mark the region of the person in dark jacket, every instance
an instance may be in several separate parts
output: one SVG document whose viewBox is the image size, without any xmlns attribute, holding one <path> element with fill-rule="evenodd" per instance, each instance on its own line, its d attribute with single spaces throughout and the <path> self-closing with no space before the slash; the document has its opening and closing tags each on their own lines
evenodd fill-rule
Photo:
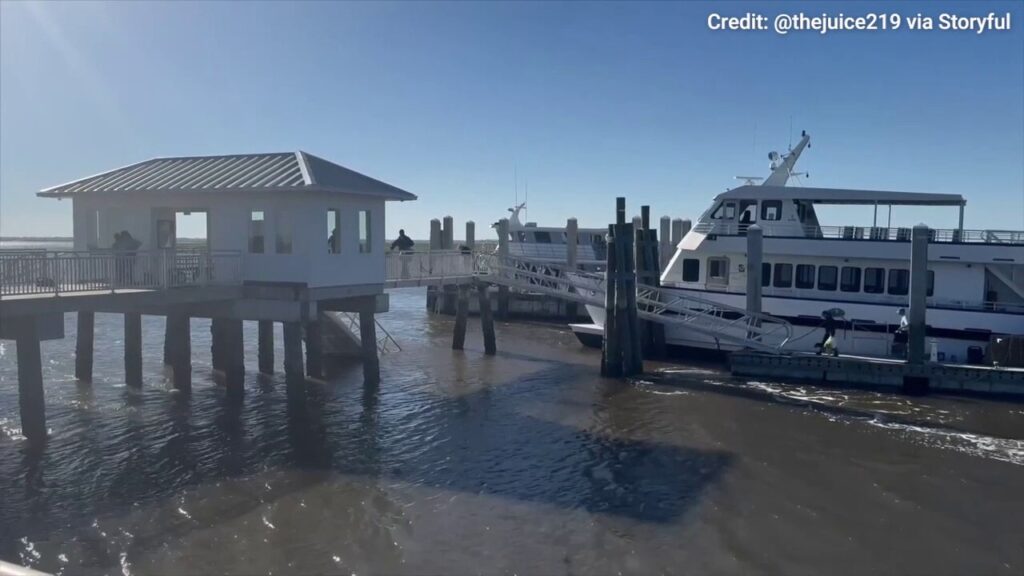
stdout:
<svg viewBox="0 0 1024 576">
<path fill-rule="evenodd" d="M 836 321 L 833 315 L 829 310 L 822 313 L 824 319 L 822 326 L 824 333 L 821 343 L 817 345 L 818 349 L 817 354 L 820 355 L 824 352 L 826 352 L 826 342 L 836 334 Z M 834 345 L 835 341 L 833 339 L 832 354 L 837 356 L 837 350 Z"/>
<path fill-rule="evenodd" d="M 405 234 L 404 229 L 400 229 L 398 238 L 392 243 L 391 248 L 393 252 L 396 248 L 400 251 L 404 252 L 412 250 L 415 242 Z"/>
</svg>

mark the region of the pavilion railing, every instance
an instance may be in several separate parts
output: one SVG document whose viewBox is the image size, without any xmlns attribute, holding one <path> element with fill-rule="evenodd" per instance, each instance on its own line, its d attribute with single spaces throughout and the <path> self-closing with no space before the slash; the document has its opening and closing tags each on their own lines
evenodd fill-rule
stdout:
<svg viewBox="0 0 1024 576">
<path fill-rule="evenodd" d="M 153 290 L 192 286 L 237 284 L 241 282 L 242 268 L 242 256 L 240 252 L 193 249 L 174 249 L 149 251 L 114 251 L 106 250 L 84 251 L 0 251 L 0 296 L 55 294 L 140 289 Z"/>
</svg>

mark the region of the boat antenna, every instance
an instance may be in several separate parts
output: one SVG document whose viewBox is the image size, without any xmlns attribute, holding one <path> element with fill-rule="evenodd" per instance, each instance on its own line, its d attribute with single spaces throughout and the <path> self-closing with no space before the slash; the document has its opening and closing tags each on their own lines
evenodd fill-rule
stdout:
<svg viewBox="0 0 1024 576">
<path fill-rule="evenodd" d="M 514 164 L 514 184 L 515 202 L 515 206 L 519 206 L 518 197 L 518 169 L 516 164 Z"/>
</svg>

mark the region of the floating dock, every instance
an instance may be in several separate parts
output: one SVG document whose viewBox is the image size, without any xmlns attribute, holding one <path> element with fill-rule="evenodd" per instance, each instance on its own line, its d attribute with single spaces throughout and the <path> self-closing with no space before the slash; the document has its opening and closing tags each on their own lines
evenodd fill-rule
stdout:
<svg viewBox="0 0 1024 576">
<path fill-rule="evenodd" d="M 747 377 L 796 379 L 818 383 L 848 384 L 896 389 L 911 393 L 934 391 L 1024 397 L 1024 368 L 982 366 L 928 362 L 915 364 L 900 360 L 846 355 L 837 357 L 808 354 L 779 355 L 749 351 L 741 351 L 730 354 L 729 361 L 730 370 L 735 375 Z"/>
</svg>

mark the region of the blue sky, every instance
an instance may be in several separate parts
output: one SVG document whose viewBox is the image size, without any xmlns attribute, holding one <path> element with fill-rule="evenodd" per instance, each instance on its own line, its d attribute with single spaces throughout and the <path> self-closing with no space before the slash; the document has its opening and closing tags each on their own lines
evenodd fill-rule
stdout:
<svg viewBox="0 0 1024 576">
<path fill-rule="evenodd" d="M 510 3 L 204 2 L 32 3 L 0 1 L 0 235 L 70 235 L 70 203 L 34 197 L 37 189 L 155 156 L 305 150 L 415 192 L 419 202 L 389 205 L 388 237 L 403 226 L 415 237 L 425 237 L 431 217 L 477 220 L 479 231 L 500 217 L 514 201 L 514 173 L 529 186 L 531 220 L 556 225 L 575 215 L 583 226 L 603 226 L 613 217 L 613 197 L 627 195 L 632 211 L 645 202 L 656 216 L 698 217 L 713 195 L 735 184 L 734 174 L 766 174 L 768 150 L 785 148 L 804 128 L 812 134 L 812 147 L 799 163 L 815 186 L 958 193 L 968 196 L 967 227 L 1024 229 L 1024 4 L 1017 2 L 926 3 Z M 709 31 L 707 14 L 741 15 L 749 10 L 765 14 L 898 12 L 904 15 L 1012 13 L 1012 31 L 982 33 L 944 31 L 793 33 Z M 956 213 L 928 214 L 906 208 L 894 212 L 894 223 L 952 226 Z"/>
</svg>

